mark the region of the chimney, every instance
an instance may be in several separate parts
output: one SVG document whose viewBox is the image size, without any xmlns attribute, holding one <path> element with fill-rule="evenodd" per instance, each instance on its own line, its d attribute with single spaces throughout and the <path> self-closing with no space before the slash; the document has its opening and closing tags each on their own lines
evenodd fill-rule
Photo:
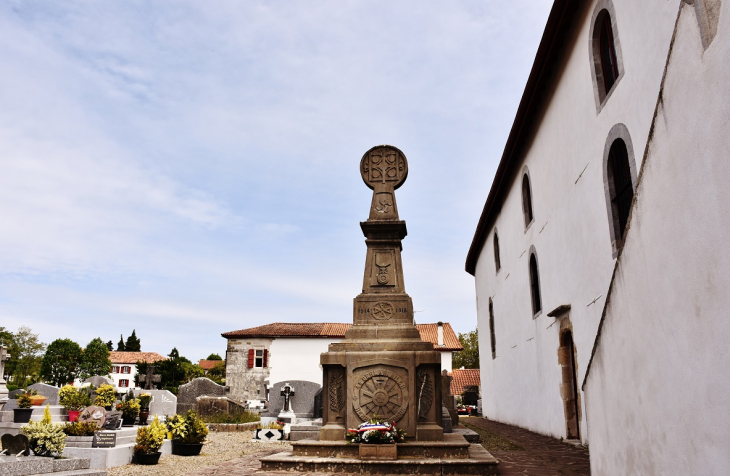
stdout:
<svg viewBox="0 0 730 476">
<path fill-rule="evenodd" d="M 439 321 L 437 324 L 437 343 L 439 347 L 443 347 L 444 345 L 443 326 L 443 322 Z"/>
</svg>

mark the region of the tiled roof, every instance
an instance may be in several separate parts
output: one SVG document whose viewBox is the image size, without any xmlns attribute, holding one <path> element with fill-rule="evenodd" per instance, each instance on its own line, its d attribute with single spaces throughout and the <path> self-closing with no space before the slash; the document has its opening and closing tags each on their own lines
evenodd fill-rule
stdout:
<svg viewBox="0 0 730 476">
<path fill-rule="evenodd" d="M 451 395 L 462 395 L 465 386 L 481 386 L 480 379 L 480 369 L 455 369 L 448 374 L 453 377 L 450 387 Z"/>
<path fill-rule="evenodd" d="M 199 366 L 204 370 L 211 370 L 217 364 L 221 362 L 225 362 L 222 360 L 207 360 L 201 359 L 199 362 Z"/>
<path fill-rule="evenodd" d="M 265 325 L 221 334 L 226 338 L 265 338 L 288 337 L 325 337 L 344 338 L 346 332 L 352 324 L 340 323 L 274 323 Z M 459 351 L 463 349 L 455 333 L 449 323 L 443 323 L 444 346 L 437 347 L 437 324 L 420 324 L 416 325 L 424 341 L 431 342 L 437 350 L 450 351 Z"/>
<path fill-rule="evenodd" d="M 163 360 L 166 360 L 167 358 L 155 352 L 128 352 L 112 351 L 109 353 L 112 364 L 132 364 L 139 361 L 148 363 L 152 363 Z"/>
</svg>

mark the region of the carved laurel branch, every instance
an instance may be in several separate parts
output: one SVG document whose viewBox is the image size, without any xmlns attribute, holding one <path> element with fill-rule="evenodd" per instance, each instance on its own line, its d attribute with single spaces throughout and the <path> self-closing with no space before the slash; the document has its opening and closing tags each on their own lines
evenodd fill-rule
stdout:
<svg viewBox="0 0 730 476">
<path fill-rule="evenodd" d="M 433 403 L 433 383 L 428 374 L 423 373 L 419 373 L 417 377 L 418 390 L 418 414 L 420 418 L 425 418 Z"/>
<path fill-rule="evenodd" d="M 330 374 L 329 391 L 329 396 L 330 410 L 334 412 L 340 412 L 344 407 L 345 402 L 344 395 L 343 376 L 339 373 Z"/>
</svg>

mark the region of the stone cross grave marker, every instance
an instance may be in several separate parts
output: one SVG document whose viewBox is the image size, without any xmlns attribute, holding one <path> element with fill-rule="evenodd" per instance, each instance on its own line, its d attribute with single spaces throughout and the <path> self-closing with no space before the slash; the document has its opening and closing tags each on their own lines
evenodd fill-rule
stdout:
<svg viewBox="0 0 730 476">
<path fill-rule="evenodd" d="M 146 374 L 138 376 L 140 383 L 145 383 L 144 389 L 149 390 L 155 389 L 152 383 L 157 383 L 161 382 L 161 375 L 157 374 L 153 374 L 156 369 L 156 365 L 148 364 L 147 367 Z"/>
<path fill-rule="evenodd" d="M 8 348 L 0 341 L 0 411 L 2 410 L 4 405 L 8 400 L 8 391 L 4 377 L 4 372 L 5 362 L 10 359 L 11 355 L 7 353 Z"/>
<path fill-rule="evenodd" d="M 295 395 L 294 389 L 287 383 L 283 388 L 282 386 L 280 395 L 284 397 L 284 401 L 283 412 L 286 413 L 291 412 L 291 397 Z"/>
</svg>

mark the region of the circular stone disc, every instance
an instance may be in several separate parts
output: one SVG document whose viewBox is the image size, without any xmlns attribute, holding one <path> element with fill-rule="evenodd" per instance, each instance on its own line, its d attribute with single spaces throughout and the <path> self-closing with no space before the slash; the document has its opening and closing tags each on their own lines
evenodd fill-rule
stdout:
<svg viewBox="0 0 730 476">
<path fill-rule="evenodd" d="M 408 164 L 405 156 L 398 148 L 388 145 L 380 145 L 372 148 L 366 152 L 361 160 L 360 169 L 361 175 L 365 183 L 370 189 L 374 189 L 377 184 L 383 184 L 387 187 L 391 186 L 397 190 L 406 180 L 408 172 Z"/>
<path fill-rule="evenodd" d="M 106 419 L 106 411 L 103 407 L 97 406 L 89 406 L 82 412 L 78 419 L 82 422 L 95 422 L 99 428 L 102 428 Z"/>
</svg>

